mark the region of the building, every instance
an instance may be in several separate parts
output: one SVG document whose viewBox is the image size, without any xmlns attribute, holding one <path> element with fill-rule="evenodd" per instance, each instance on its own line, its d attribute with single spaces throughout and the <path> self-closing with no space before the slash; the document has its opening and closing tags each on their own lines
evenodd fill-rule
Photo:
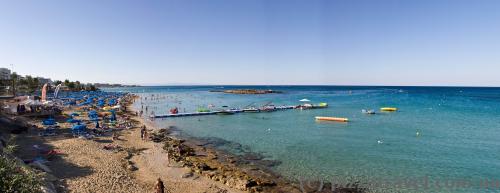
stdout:
<svg viewBox="0 0 500 193">
<path fill-rule="evenodd" d="M 0 68 L 0 80 L 7 80 L 11 78 L 11 70 L 7 68 Z"/>
</svg>

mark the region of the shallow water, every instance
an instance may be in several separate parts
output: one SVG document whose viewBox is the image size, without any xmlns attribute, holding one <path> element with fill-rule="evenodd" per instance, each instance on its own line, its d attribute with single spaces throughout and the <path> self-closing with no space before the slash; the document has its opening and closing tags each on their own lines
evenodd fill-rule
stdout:
<svg viewBox="0 0 500 193">
<path fill-rule="evenodd" d="M 149 99 L 135 102 L 136 107 L 140 108 L 142 103 L 157 114 L 163 114 L 173 107 L 179 107 L 180 112 L 193 112 L 199 107 L 207 107 L 210 103 L 219 108 L 224 105 L 232 107 L 244 107 L 254 102 L 257 107 L 271 101 L 276 105 L 291 105 L 300 104 L 299 100 L 305 98 L 310 99 L 312 103 L 327 102 L 330 108 L 307 110 L 290 110 L 267 113 L 243 113 L 232 115 L 217 115 L 156 119 L 157 123 L 163 126 L 177 126 L 186 135 L 198 137 L 214 137 L 238 143 L 254 151 L 264 154 L 267 158 L 282 161 L 273 170 L 291 179 L 319 179 L 328 181 L 357 180 L 364 182 L 377 182 L 382 180 L 390 184 L 383 188 L 373 187 L 374 191 L 435 192 L 497 192 L 500 187 L 486 188 L 483 180 L 500 181 L 500 88 L 401 87 L 343 87 L 309 86 L 252 87 L 230 86 L 221 87 L 205 86 L 187 86 L 185 87 L 157 87 L 117 88 L 109 90 L 134 92 Z M 252 95 L 238 95 L 210 92 L 210 89 L 250 88 L 269 89 L 286 91 L 282 94 Z M 399 112 L 367 115 L 361 113 L 361 109 L 378 109 L 387 106 L 399 107 Z M 333 116 L 350 118 L 350 123 L 318 122 L 314 120 L 314 116 Z M 452 184 L 458 180 L 466 180 L 469 184 Z M 158 100 L 151 100 L 151 94 L 159 96 Z M 401 185 L 399 180 L 405 180 Z"/>
</svg>

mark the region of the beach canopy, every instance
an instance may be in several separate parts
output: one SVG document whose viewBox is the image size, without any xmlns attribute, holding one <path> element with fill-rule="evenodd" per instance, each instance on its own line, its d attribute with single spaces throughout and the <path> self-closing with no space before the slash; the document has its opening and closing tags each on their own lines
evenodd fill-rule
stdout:
<svg viewBox="0 0 500 193">
<path fill-rule="evenodd" d="M 74 119 L 70 118 L 69 120 L 68 118 L 66 122 L 71 123 L 79 123 L 82 121 L 80 120 Z"/>
<path fill-rule="evenodd" d="M 304 99 L 306 98 L 302 99 L 301 98 L 300 102 L 310 102 L 310 100 L 308 99 Z"/>
<path fill-rule="evenodd" d="M 84 131 L 86 129 L 86 125 L 74 125 L 72 128 L 73 131 Z"/>
<path fill-rule="evenodd" d="M 42 121 L 43 126 L 44 125 L 55 125 L 56 124 L 55 119 L 51 118 L 49 118 Z"/>
</svg>

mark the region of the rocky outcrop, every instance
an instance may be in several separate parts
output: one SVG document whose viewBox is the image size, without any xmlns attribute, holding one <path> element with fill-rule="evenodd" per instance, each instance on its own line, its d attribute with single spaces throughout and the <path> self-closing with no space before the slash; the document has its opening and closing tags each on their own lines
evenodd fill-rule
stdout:
<svg viewBox="0 0 500 193">
<path fill-rule="evenodd" d="M 221 152 L 213 148 L 205 147 L 208 143 L 190 140 L 179 139 L 168 135 L 168 129 L 162 129 L 151 134 L 150 138 L 155 141 L 164 143 L 163 149 L 167 151 L 170 159 L 182 164 L 183 166 L 191 168 L 191 172 L 220 182 L 236 189 L 252 192 L 287 192 L 292 193 L 301 191 L 297 187 L 274 174 L 256 166 L 245 166 L 246 162 L 242 161 L 245 156 L 253 161 L 259 162 L 263 157 L 256 154 L 239 156 L 231 155 L 226 152 Z M 186 177 L 191 176 L 187 172 Z"/>
</svg>

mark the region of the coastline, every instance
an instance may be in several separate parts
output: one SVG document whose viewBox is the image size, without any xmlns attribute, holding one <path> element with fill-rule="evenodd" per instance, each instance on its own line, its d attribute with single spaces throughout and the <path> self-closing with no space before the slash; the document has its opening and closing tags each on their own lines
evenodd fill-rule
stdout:
<svg viewBox="0 0 500 193">
<path fill-rule="evenodd" d="M 44 186 L 44 192 L 135 192 L 139 193 L 155 191 L 155 183 L 158 178 L 162 179 L 165 185 L 166 192 L 175 193 L 192 192 L 223 193 L 240 193 L 245 192 L 195 174 L 190 175 L 190 169 L 176 164 L 167 165 L 167 155 L 162 149 L 161 145 L 150 141 L 141 141 L 139 126 L 142 120 L 137 118 L 132 112 L 128 111 L 123 114 L 119 113 L 118 117 L 130 117 L 134 126 L 128 129 L 118 130 L 113 133 L 108 133 L 89 139 L 71 136 L 69 124 L 60 122 L 59 135 L 43 137 L 37 136 L 42 127 L 40 118 L 27 118 L 17 115 L 9 117 L 25 124 L 27 128 L 25 133 L 15 135 L 19 150 L 13 154 L 20 160 L 34 160 L 39 155 L 34 148 L 35 147 L 47 150 L 53 150 L 60 152 L 53 158 L 43 163 L 41 167 L 30 165 L 40 176 L 42 180 L 51 184 L 48 188 Z M 65 107 L 63 112 L 68 113 L 74 109 Z M 59 121 L 65 120 L 61 115 Z M 114 148 L 105 150 L 106 146 Z M 10 134 L 3 137 L 14 136 Z M 7 130 L 3 130 L 6 135 Z"/>
<path fill-rule="evenodd" d="M 34 167 L 44 175 L 43 180 L 51 182 L 54 192 L 153 192 L 157 178 L 163 179 L 167 192 L 241 193 L 245 192 L 296 193 L 313 191 L 315 186 L 306 186 L 285 178 L 274 172 L 269 168 L 280 163 L 266 159 L 261 155 L 247 151 L 240 156 L 223 150 L 217 147 L 220 143 L 233 145 L 241 148 L 240 144 L 218 139 L 204 139 L 188 136 L 180 136 L 176 127 L 161 128 L 152 121 L 136 115 L 133 103 L 138 96 L 129 93 L 121 98 L 122 111 L 117 112 L 117 116 L 120 120 L 131 123 L 131 127 L 89 138 L 72 136 L 70 129 L 72 124 L 64 122 L 67 118 L 63 115 L 56 117 L 61 126 L 60 135 L 43 137 L 37 135 L 44 128 L 39 118 L 26 118 L 22 116 L 13 116 L 28 125 L 27 133 L 17 135 L 20 149 L 15 155 L 22 160 L 35 160 L 38 154 L 34 153 L 35 145 L 47 150 L 54 150 L 59 152 L 54 159 L 44 163 L 44 167 Z M 332 184 L 324 184 L 325 192 L 364 192 L 357 189 L 344 188 L 332 189 Z M 142 140 L 140 136 L 140 128 L 144 124 L 150 132 L 149 140 Z M 78 107 L 64 107 L 63 114 L 68 115 L 75 111 Z M 92 121 L 85 121 L 89 126 L 93 126 Z"/>
<path fill-rule="evenodd" d="M 301 192 L 297 185 L 290 182 L 273 172 L 262 166 L 262 164 L 254 165 L 258 161 L 267 162 L 266 160 L 261 160 L 260 155 L 255 155 L 251 159 L 254 163 L 250 163 L 241 156 L 235 155 L 212 146 L 212 143 L 206 140 L 188 136 L 180 136 L 176 134 L 176 127 L 162 128 L 158 127 L 155 123 L 142 117 L 137 117 L 139 123 L 144 125 L 149 129 L 155 132 L 149 137 L 155 139 L 155 147 L 167 151 L 170 158 L 181 166 L 189 168 L 190 172 L 216 182 L 224 184 L 228 187 L 247 192 L 278 192 L 297 193 Z M 134 109 L 132 103 L 127 107 L 136 111 L 140 109 Z M 179 152 L 179 149 L 184 149 L 186 152 Z M 167 152 L 163 154 L 167 157 Z M 168 162 L 166 159 L 162 162 Z"/>
</svg>

